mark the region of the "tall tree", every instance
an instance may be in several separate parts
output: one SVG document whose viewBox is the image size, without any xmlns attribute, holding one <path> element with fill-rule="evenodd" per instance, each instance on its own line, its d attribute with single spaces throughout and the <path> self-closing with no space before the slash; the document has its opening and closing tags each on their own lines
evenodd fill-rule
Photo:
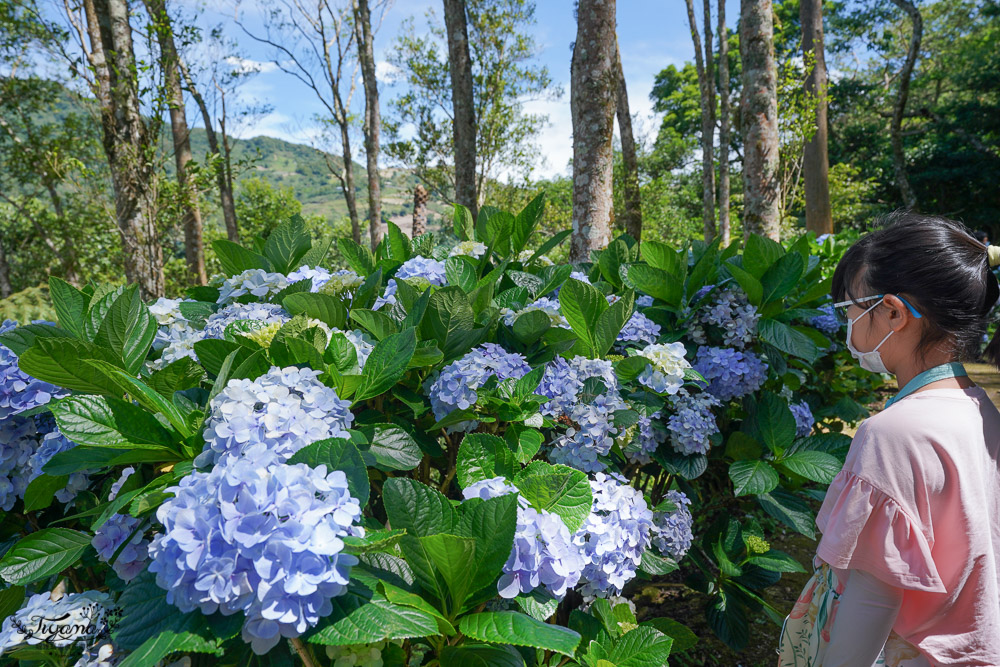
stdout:
<svg viewBox="0 0 1000 667">
<path fill-rule="evenodd" d="M 603 249 L 610 240 L 610 216 L 612 208 L 612 181 L 613 161 L 612 140 L 617 91 L 616 52 L 616 0 L 580 0 L 577 7 L 577 34 L 573 49 L 571 65 L 571 111 L 573 130 L 573 206 L 570 260 L 574 262 L 588 261 L 591 250 Z"/>
<path fill-rule="evenodd" d="M 534 65 L 537 48 L 530 34 L 535 8 L 534 0 L 465 0 L 469 51 L 471 61 L 476 142 L 476 190 L 479 201 L 493 197 L 493 184 L 503 172 L 511 180 L 528 180 L 538 155 L 538 136 L 547 123 L 547 116 L 525 113 L 525 105 L 532 100 L 555 98 L 562 92 L 552 88 L 547 68 Z M 388 58 L 406 80 L 406 91 L 391 102 L 392 115 L 386 117 L 387 141 L 384 152 L 395 162 L 411 168 L 435 199 L 454 202 L 456 194 L 452 88 L 446 29 L 432 9 L 426 13 L 429 30 L 418 34 L 412 19 L 407 21 Z"/>
<path fill-rule="evenodd" d="M 202 221 L 197 186 L 189 179 L 188 166 L 192 159 L 189 128 L 187 123 L 178 57 L 171 18 L 167 13 L 164 0 L 144 0 L 160 49 L 160 64 L 164 79 L 164 92 L 168 101 L 177 180 L 183 201 L 182 205 L 186 260 L 190 281 L 200 285 L 207 283 L 202 236 Z"/>
<path fill-rule="evenodd" d="M 143 299 L 154 299 L 164 294 L 163 258 L 156 227 L 156 173 L 152 156 L 155 139 L 148 130 L 141 111 L 138 89 L 137 72 L 126 0 L 83 0 L 91 46 L 90 54 L 101 110 L 104 149 L 109 162 L 115 198 L 116 220 L 124 250 L 126 280 L 138 284 Z"/>
<path fill-rule="evenodd" d="M 772 0 L 741 0 L 740 45 L 743 85 L 741 108 L 744 151 L 743 177 L 744 189 L 743 225 L 745 234 L 757 233 L 778 241 L 780 234 L 780 217 L 779 144 L 777 105 L 777 74 L 773 38 Z"/>
<path fill-rule="evenodd" d="M 626 85 L 620 51 L 616 40 L 616 77 L 617 93 L 616 98 L 617 106 L 616 111 L 622 147 L 623 164 L 625 173 L 623 188 L 624 210 L 623 222 L 626 232 L 639 242 L 642 234 L 642 216 L 638 158 L 632 125 Z"/>
<path fill-rule="evenodd" d="M 418 183 L 414 189 L 411 237 L 416 238 L 426 232 L 427 218 L 427 206 L 429 195 L 426 189 L 422 184 Z"/>
<path fill-rule="evenodd" d="M 281 0 L 265 5 L 270 20 L 264 24 L 264 34 L 252 33 L 238 18 L 237 23 L 248 36 L 274 49 L 273 65 L 305 85 L 322 105 L 326 115 L 316 118 L 325 129 L 334 126 L 339 137 L 341 158 L 338 164 L 324 153 L 328 169 L 338 182 L 345 200 L 355 242 L 361 242 L 361 231 L 357 203 L 351 135 L 353 124 L 350 111 L 355 85 L 356 64 L 350 62 L 356 36 L 353 6 L 341 6 L 330 0 L 318 0 L 314 3 L 302 3 L 295 0 Z M 350 64 L 350 72 L 345 72 Z"/>
<path fill-rule="evenodd" d="M 690 30 L 695 52 L 695 60 L 699 85 L 701 108 L 702 179 L 703 195 L 703 217 L 704 237 L 707 242 L 714 238 L 716 229 L 715 216 L 714 140 L 715 120 L 715 83 L 713 61 L 713 48 L 710 0 L 703 0 L 704 8 L 704 50 L 695 15 L 694 0 L 686 0 L 687 11 Z"/>
<path fill-rule="evenodd" d="M 375 249 L 382 237 L 381 222 L 381 194 L 378 165 L 381 124 L 373 48 L 373 34 L 368 0 L 354 0 L 355 31 L 365 95 L 364 143 L 366 148 L 369 207 L 368 214 L 371 248 Z"/>
<path fill-rule="evenodd" d="M 912 24 L 912 31 L 905 61 L 899 75 L 899 85 L 892 111 L 890 131 L 894 172 L 898 189 L 905 205 L 909 208 L 916 208 L 919 203 L 907 176 L 906 160 L 903 148 L 902 125 L 910 89 L 911 78 L 920 50 L 923 32 L 923 19 L 920 11 L 914 3 L 907 0 L 892 0 L 892 2 L 909 16 Z"/>
<path fill-rule="evenodd" d="M 829 186 L 827 99 L 827 73 L 824 42 L 822 0 L 800 0 L 800 18 L 802 38 L 802 47 L 804 62 L 812 65 L 807 74 L 804 85 L 807 98 L 816 100 L 815 119 L 816 127 L 811 139 L 804 145 L 803 169 L 805 196 L 806 227 L 818 235 L 833 233 L 833 225 Z"/>
<path fill-rule="evenodd" d="M 444 0 L 444 14 L 449 56 L 448 61 L 452 93 L 455 176 L 455 201 L 471 210 L 474 219 L 478 210 L 478 195 L 476 185 L 476 135 L 472 67 L 469 45 L 465 0 Z"/>
<path fill-rule="evenodd" d="M 730 93 L 729 84 L 730 80 L 728 44 L 729 32 L 726 23 L 725 0 L 718 0 L 718 27 L 717 34 L 719 42 L 719 167 L 718 190 L 718 229 L 722 247 L 729 246 L 731 233 L 730 212 L 730 175 L 729 171 L 730 125 Z"/>
</svg>

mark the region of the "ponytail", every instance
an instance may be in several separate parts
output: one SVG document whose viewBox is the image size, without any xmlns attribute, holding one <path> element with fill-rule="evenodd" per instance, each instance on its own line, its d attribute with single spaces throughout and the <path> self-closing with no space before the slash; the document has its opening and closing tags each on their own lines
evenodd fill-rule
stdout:
<svg viewBox="0 0 1000 667">
<path fill-rule="evenodd" d="M 982 313 L 988 326 L 990 320 L 989 316 L 1000 295 L 1000 283 L 992 269 L 1000 265 L 1000 246 L 989 245 L 986 249 L 985 273 L 986 287 L 986 297 L 982 309 Z M 1000 329 L 999 327 L 983 352 L 984 359 L 1000 370 Z"/>
</svg>

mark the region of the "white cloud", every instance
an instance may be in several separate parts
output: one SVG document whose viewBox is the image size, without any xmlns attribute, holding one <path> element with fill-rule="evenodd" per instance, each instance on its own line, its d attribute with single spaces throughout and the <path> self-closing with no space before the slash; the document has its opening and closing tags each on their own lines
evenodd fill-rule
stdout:
<svg viewBox="0 0 1000 667">
<path fill-rule="evenodd" d="M 272 72 L 278 69 L 276 64 L 272 62 L 265 62 L 234 56 L 229 56 L 225 58 L 225 62 L 233 67 L 234 72 L 239 74 L 262 73 Z"/>
<path fill-rule="evenodd" d="M 379 83 L 392 84 L 399 80 L 403 77 L 403 70 L 395 65 L 387 61 L 380 61 L 376 63 L 375 74 Z"/>
</svg>

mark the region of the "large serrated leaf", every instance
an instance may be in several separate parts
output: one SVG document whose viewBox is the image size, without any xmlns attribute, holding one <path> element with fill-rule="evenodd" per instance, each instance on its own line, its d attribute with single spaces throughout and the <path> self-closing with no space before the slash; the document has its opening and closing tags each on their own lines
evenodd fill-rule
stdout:
<svg viewBox="0 0 1000 667">
<path fill-rule="evenodd" d="M 67 438 L 79 444 L 103 447 L 127 447 L 129 443 L 158 445 L 170 448 L 176 443 L 170 432 L 149 412 L 130 403 L 116 398 L 87 395 L 79 395 L 60 400 L 52 405 L 52 412 L 61 431 Z"/>
<path fill-rule="evenodd" d="M 69 338 L 39 338 L 19 358 L 19 366 L 22 371 L 35 378 L 70 389 L 86 393 L 116 395 L 120 393 L 120 387 L 103 373 L 88 364 L 87 360 L 98 360 L 114 364 L 121 363 L 112 352 L 105 350 L 85 341 Z"/>
<path fill-rule="evenodd" d="M 567 628 L 548 624 L 517 612 L 484 612 L 463 617 L 460 623 L 460 631 L 468 637 L 481 641 L 532 647 L 553 651 L 572 658 L 581 638 L 579 634 Z"/>
<path fill-rule="evenodd" d="M 729 474 L 734 486 L 734 492 L 736 496 L 767 493 L 777 487 L 779 480 L 777 472 L 768 462 L 761 460 L 742 460 L 730 464 Z"/>
<path fill-rule="evenodd" d="M 527 467 L 515 477 L 514 483 L 523 497 L 538 510 L 546 510 L 559 515 L 571 533 L 575 532 L 590 513 L 593 502 L 593 495 L 586 474 L 563 465 L 552 465 L 542 462 L 535 462 Z"/>
<path fill-rule="evenodd" d="M 294 214 L 289 220 L 278 225 L 271 231 L 264 245 L 263 253 L 275 271 L 279 273 L 286 274 L 299 266 L 302 258 L 309 250 L 312 244 L 303 219 L 300 215 Z"/>
<path fill-rule="evenodd" d="M 17 542 L 4 556 L 0 563 L 0 576 L 11 584 L 22 585 L 34 582 L 58 573 L 78 561 L 84 552 L 90 545 L 91 536 L 82 532 L 65 528 L 45 528 L 28 535 Z"/>
<path fill-rule="evenodd" d="M 351 645 L 438 635 L 438 625 L 434 616 L 417 608 L 395 604 L 385 599 L 366 600 L 356 595 L 348 594 L 332 599 L 333 613 L 327 618 L 333 622 L 306 636 L 308 642 L 329 645 Z"/>
<path fill-rule="evenodd" d="M 392 388 L 405 373 L 416 348 L 416 337 L 415 330 L 411 328 L 402 332 L 388 336 L 377 343 L 366 361 L 362 374 L 362 379 L 353 397 L 355 403 L 381 394 Z"/>
</svg>

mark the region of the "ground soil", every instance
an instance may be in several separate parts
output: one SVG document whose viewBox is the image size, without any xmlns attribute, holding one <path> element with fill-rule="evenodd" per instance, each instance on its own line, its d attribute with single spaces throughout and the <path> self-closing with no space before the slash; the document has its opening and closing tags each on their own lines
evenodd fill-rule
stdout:
<svg viewBox="0 0 1000 667">
<path fill-rule="evenodd" d="M 777 661 L 776 649 L 780 628 L 761 613 L 751 621 L 750 640 L 746 649 L 738 653 L 732 651 L 717 639 L 705 620 L 704 609 L 704 596 L 684 586 L 683 581 L 688 569 L 683 568 L 669 576 L 664 583 L 642 589 L 635 598 L 639 620 L 664 616 L 685 624 L 699 637 L 699 644 L 684 654 L 671 656 L 670 665 L 684 667 L 706 666 L 749 667 L 773 667 Z M 772 547 L 787 552 L 808 568 L 815 553 L 816 542 L 793 531 L 779 527 L 768 536 Z M 789 612 L 810 574 L 784 574 L 777 584 L 767 589 L 766 598 L 783 616 Z M 965 365 L 971 379 L 986 390 L 992 401 L 1000 409 L 1000 373 L 988 364 L 970 363 Z M 872 412 L 881 409 L 882 405 L 872 405 Z M 853 428 L 844 431 L 853 435 Z M 814 511 L 819 509 L 819 504 L 815 502 Z M 891 387 L 887 396 L 895 390 Z"/>
</svg>

